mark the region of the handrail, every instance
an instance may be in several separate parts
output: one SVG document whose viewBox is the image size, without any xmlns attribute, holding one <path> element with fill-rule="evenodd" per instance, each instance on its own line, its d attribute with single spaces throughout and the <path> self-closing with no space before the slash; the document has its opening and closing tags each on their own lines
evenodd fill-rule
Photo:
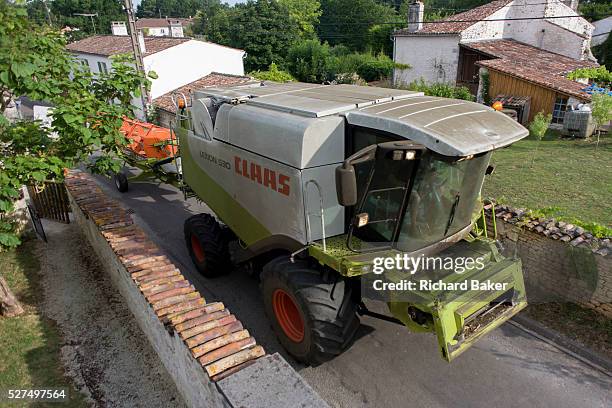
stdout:
<svg viewBox="0 0 612 408">
<path fill-rule="evenodd" d="M 323 246 L 323 252 L 326 252 L 326 238 L 325 229 L 324 208 L 323 203 L 322 190 L 318 182 L 311 179 L 305 183 L 304 187 L 305 193 L 306 216 L 307 238 L 308 243 L 312 242 L 310 219 L 311 215 L 320 217 L 321 221 L 322 240 Z M 312 214 L 308 209 L 308 186 L 312 183 L 316 187 L 319 195 L 320 211 L 320 215 Z"/>
</svg>

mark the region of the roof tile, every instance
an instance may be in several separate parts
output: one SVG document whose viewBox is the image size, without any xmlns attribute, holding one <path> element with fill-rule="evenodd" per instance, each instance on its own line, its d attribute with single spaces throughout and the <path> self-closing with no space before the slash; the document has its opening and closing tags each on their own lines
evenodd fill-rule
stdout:
<svg viewBox="0 0 612 408">
<path fill-rule="evenodd" d="M 70 51 L 78 53 L 82 53 L 109 56 L 127 53 L 132 53 L 132 45 L 130 36 L 104 35 L 95 35 L 69 44 L 65 47 Z M 164 50 L 191 40 L 190 38 L 162 37 L 145 37 L 145 45 L 146 51 L 143 56 L 150 55 Z"/>
<path fill-rule="evenodd" d="M 413 35 L 452 34 L 459 33 L 473 25 L 479 20 L 485 19 L 514 0 L 497 0 L 469 10 L 464 12 L 452 15 L 436 22 L 426 23 L 422 29 L 415 32 L 411 32 L 406 29 L 402 29 L 395 32 L 394 35 Z"/>
</svg>

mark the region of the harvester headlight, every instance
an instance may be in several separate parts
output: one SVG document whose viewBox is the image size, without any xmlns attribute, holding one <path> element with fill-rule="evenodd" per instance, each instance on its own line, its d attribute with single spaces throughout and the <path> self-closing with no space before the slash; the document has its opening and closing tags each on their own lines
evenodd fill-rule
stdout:
<svg viewBox="0 0 612 408">
<path fill-rule="evenodd" d="M 405 159 L 408 160 L 414 160 L 416 156 L 416 152 L 411 150 L 407 151 L 406 150 Z"/>
</svg>

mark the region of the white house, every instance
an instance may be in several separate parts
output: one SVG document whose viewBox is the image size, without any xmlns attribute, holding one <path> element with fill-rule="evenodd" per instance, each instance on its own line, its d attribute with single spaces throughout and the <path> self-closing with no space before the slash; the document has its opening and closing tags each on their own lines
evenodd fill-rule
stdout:
<svg viewBox="0 0 612 408">
<path fill-rule="evenodd" d="M 612 16 L 593 22 L 595 28 L 593 32 L 593 36 L 591 45 L 596 46 L 606 41 L 609 35 L 612 30 Z"/>
<path fill-rule="evenodd" d="M 141 49 L 143 56 L 145 71 L 155 71 L 158 77 L 152 80 L 150 99 L 152 100 L 214 72 L 240 76 L 244 75 L 243 59 L 245 55 L 245 51 L 207 42 L 188 38 L 162 37 L 141 37 Z M 122 35 L 96 35 L 67 45 L 67 49 L 73 53 L 76 57 L 94 73 L 107 72 L 111 67 L 111 56 L 126 53 L 132 54 L 132 46 L 130 37 Z M 143 104 L 139 101 L 135 101 L 137 107 Z"/>
<path fill-rule="evenodd" d="M 423 23 L 424 4 L 418 0 L 410 4 L 407 28 L 396 31 L 393 35 L 394 45 L 394 60 L 399 63 L 409 64 L 412 68 L 405 70 L 396 70 L 394 77 L 394 83 L 407 83 L 422 79 L 429 83 L 438 82 L 451 83 L 474 80 L 472 71 L 461 72 L 468 64 L 464 64 L 471 57 L 462 51 L 461 45 L 476 41 L 510 39 L 553 53 L 579 60 L 592 59 L 590 48 L 591 37 L 594 27 L 577 13 L 577 0 L 569 0 L 562 2 L 558 0 L 496 0 L 481 6 L 436 22 Z"/>
</svg>

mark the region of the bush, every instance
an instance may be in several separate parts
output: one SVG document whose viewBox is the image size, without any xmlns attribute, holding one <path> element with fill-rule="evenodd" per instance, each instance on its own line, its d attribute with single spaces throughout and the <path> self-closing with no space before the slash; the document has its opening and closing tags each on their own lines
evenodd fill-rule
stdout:
<svg viewBox="0 0 612 408">
<path fill-rule="evenodd" d="M 288 82 L 294 80 L 293 76 L 288 72 L 279 69 L 275 63 L 271 63 L 267 71 L 255 71 L 250 73 L 249 75 L 259 80 L 265 80 L 277 82 Z"/>
<path fill-rule="evenodd" d="M 392 59 L 382 53 L 375 55 L 368 53 L 351 53 L 348 48 L 342 45 L 331 47 L 326 43 L 321 44 L 316 40 L 306 40 L 292 46 L 289 50 L 287 60 L 289 72 L 300 81 L 318 83 L 335 80 L 342 83 L 354 83 L 359 81 L 354 79 L 356 74 L 365 81 L 377 81 L 391 76 L 394 67 L 405 69 L 408 65 L 394 63 Z"/>
<path fill-rule="evenodd" d="M 330 46 L 326 43 L 322 44 L 317 40 L 307 40 L 295 44 L 289 48 L 287 59 L 287 63 L 290 73 L 300 81 L 314 83 L 320 83 L 333 80 L 336 73 L 333 67 L 333 59 L 336 58 L 332 56 Z"/>
<path fill-rule="evenodd" d="M 466 100 L 471 101 L 476 100 L 467 87 L 459 87 L 444 83 L 435 83 L 431 85 L 426 84 L 422 78 L 420 81 L 414 81 L 407 86 L 408 90 L 423 92 L 425 95 Z"/>
<path fill-rule="evenodd" d="M 392 75 L 395 64 L 389 57 L 381 54 L 373 59 L 365 61 L 357 68 L 357 74 L 366 81 L 368 82 L 380 80 L 390 77 Z"/>
<path fill-rule="evenodd" d="M 542 112 L 538 112 L 531 123 L 529 124 L 529 128 L 530 136 L 537 140 L 541 140 L 545 134 L 550 124 L 552 119 L 552 115 L 550 114 L 547 115 Z"/>
</svg>

